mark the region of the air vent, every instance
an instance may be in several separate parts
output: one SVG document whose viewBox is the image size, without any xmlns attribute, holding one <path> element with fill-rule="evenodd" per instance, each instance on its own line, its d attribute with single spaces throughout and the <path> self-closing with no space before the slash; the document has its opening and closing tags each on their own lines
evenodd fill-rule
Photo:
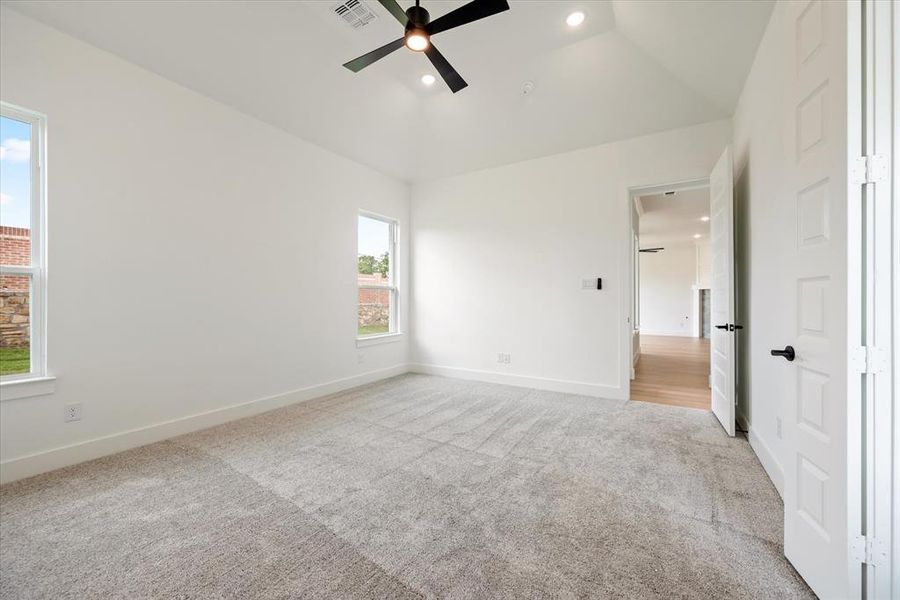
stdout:
<svg viewBox="0 0 900 600">
<path fill-rule="evenodd" d="M 374 12 L 371 11 L 365 3 L 360 0 L 346 0 L 345 2 L 335 5 L 333 8 L 334 13 L 341 17 L 346 23 L 355 29 L 362 28 L 377 18 Z"/>
</svg>

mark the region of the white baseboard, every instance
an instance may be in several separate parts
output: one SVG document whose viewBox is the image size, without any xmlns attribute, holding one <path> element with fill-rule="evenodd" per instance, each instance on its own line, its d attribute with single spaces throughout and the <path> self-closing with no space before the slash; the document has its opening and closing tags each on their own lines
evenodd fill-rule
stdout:
<svg viewBox="0 0 900 600">
<path fill-rule="evenodd" d="M 410 365 L 410 371 L 418 373 L 437 375 L 454 378 L 487 382 L 522 387 L 602 398 L 624 400 L 624 392 L 620 387 L 582 382 L 512 374 L 463 368 L 414 363 Z"/>
<path fill-rule="evenodd" d="M 250 401 L 102 437 L 50 450 L 8 460 L 0 463 L 0 483 L 5 483 L 94 459 L 217 425 L 319 397 L 409 372 L 409 365 L 401 364 L 396 366 L 306 387 L 277 395 Z"/>
<path fill-rule="evenodd" d="M 780 463 L 766 443 L 757 435 L 752 428 L 749 428 L 748 438 L 750 446 L 754 451 L 767 474 L 781 497 L 783 497 L 784 474 Z"/>
</svg>

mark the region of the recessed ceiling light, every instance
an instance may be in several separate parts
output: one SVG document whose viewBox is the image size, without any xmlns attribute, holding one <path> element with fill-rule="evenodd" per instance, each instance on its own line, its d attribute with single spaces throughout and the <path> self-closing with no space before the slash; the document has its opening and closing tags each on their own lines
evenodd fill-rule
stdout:
<svg viewBox="0 0 900 600">
<path fill-rule="evenodd" d="M 698 239 L 702 237 L 701 234 L 694 234 L 693 237 L 694 239 Z"/>
<path fill-rule="evenodd" d="M 566 23 L 571 27 L 576 27 L 583 23 L 585 19 L 585 13 L 580 11 L 576 11 L 568 15 L 566 19 Z"/>
<path fill-rule="evenodd" d="M 699 219 L 704 222 L 708 222 L 710 219 L 710 217 L 708 216 L 703 216 Z"/>
<path fill-rule="evenodd" d="M 435 83 L 436 79 L 432 74 L 426 74 L 421 77 L 421 81 L 424 85 L 429 86 L 433 85 Z"/>
</svg>

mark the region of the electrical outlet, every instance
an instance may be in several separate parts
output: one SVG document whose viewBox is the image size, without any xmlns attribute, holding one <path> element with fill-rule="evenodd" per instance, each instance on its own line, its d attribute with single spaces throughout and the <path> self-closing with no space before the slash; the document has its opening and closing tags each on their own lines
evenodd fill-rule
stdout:
<svg viewBox="0 0 900 600">
<path fill-rule="evenodd" d="M 64 422 L 71 422 L 80 421 L 82 418 L 82 403 L 74 403 L 72 404 L 65 405 Z"/>
<path fill-rule="evenodd" d="M 778 439 L 782 439 L 782 420 L 780 417 L 776 417 L 776 435 Z"/>
<path fill-rule="evenodd" d="M 497 358 L 497 362 L 501 364 L 510 364 L 511 360 L 511 358 L 510 354 L 506 353 L 498 353 Z"/>
</svg>

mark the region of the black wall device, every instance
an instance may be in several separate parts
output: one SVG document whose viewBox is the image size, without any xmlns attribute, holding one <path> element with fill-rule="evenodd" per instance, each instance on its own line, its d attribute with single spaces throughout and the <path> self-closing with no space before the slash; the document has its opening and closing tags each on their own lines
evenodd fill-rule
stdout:
<svg viewBox="0 0 900 600">
<path fill-rule="evenodd" d="M 596 288 L 597 290 L 601 290 L 602 288 L 602 278 L 597 278 L 597 283 Z"/>
</svg>

